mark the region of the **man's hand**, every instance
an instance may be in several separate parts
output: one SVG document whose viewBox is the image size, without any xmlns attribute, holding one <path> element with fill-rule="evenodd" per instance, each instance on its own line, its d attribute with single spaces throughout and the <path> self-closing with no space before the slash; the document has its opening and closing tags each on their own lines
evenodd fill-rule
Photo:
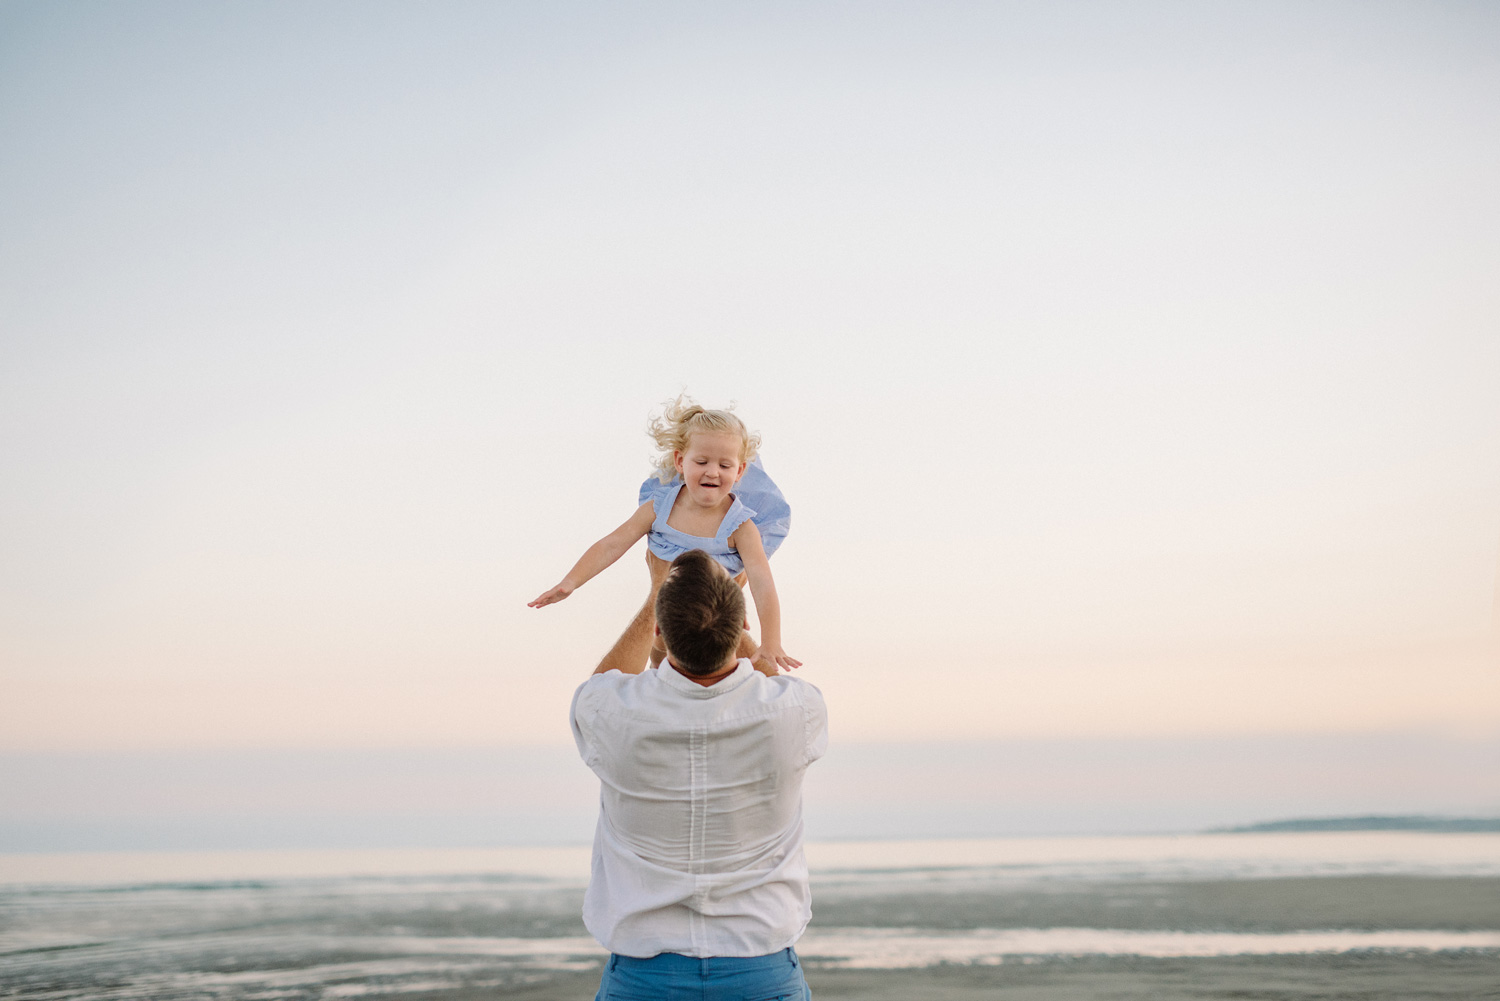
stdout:
<svg viewBox="0 0 1500 1001">
<path fill-rule="evenodd" d="M 575 586 L 565 580 L 528 603 L 528 607 L 538 608 L 558 602 L 568 597 L 575 590 Z"/>
</svg>

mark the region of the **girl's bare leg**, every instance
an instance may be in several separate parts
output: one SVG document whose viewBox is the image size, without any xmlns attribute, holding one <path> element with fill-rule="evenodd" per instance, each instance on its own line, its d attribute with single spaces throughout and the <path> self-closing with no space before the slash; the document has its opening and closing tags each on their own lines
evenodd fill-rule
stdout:
<svg viewBox="0 0 1500 1001">
<path fill-rule="evenodd" d="M 640 674 L 646 667 L 649 656 L 652 667 L 661 659 L 654 654 L 655 630 L 654 605 L 656 594 L 670 564 L 653 555 L 648 549 L 646 556 L 651 582 L 650 592 L 644 604 L 596 669 L 596 673 L 617 670 L 629 674 Z"/>
</svg>

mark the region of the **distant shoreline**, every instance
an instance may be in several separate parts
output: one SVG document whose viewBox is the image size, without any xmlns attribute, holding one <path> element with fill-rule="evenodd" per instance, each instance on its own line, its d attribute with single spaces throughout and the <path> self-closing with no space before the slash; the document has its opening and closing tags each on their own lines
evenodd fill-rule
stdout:
<svg viewBox="0 0 1500 1001">
<path fill-rule="evenodd" d="M 1419 815 L 1397 816 L 1367 816 L 1316 818 L 1299 818 L 1212 829 L 1206 833 L 1295 833 L 1329 831 L 1345 832 L 1362 831 L 1410 831 L 1446 833 L 1489 833 L 1500 832 L 1500 817 L 1482 818 L 1457 818 Z"/>
</svg>

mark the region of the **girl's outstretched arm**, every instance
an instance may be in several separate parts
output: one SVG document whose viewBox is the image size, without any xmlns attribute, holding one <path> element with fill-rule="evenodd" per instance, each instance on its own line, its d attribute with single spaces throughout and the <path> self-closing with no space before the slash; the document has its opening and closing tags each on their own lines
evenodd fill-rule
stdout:
<svg viewBox="0 0 1500 1001">
<path fill-rule="evenodd" d="M 801 662 L 789 656 L 781 646 L 779 600 L 759 531 L 753 522 L 747 521 L 736 529 L 729 540 L 739 554 L 745 566 L 749 586 L 757 608 L 761 629 L 760 649 L 755 656 L 760 665 L 770 669 L 762 673 L 775 673 L 776 669 L 801 667 Z"/>
<path fill-rule="evenodd" d="M 593 577 L 616 561 L 649 531 L 654 518 L 653 502 L 647 501 L 640 506 L 628 520 L 588 549 L 560 583 L 528 603 L 529 607 L 539 608 L 562 600 Z"/>
</svg>

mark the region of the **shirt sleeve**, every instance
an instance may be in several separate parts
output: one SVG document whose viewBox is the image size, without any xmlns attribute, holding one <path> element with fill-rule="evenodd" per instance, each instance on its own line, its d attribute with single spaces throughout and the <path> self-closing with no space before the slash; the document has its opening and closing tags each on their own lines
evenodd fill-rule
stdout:
<svg viewBox="0 0 1500 1001">
<path fill-rule="evenodd" d="M 581 684 L 575 692 L 570 709 L 570 717 L 571 727 L 577 748 L 583 761 L 592 769 L 597 761 L 596 746 L 592 738 L 597 710 L 600 675 L 594 675 Z"/>
<path fill-rule="evenodd" d="M 809 764 L 821 758 L 826 752 L 828 744 L 828 726 L 826 704 L 819 689 L 807 682 L 801 682 L 805 687 L 803 698 L 804 719 L 805 763 Z"/>
</svg>

